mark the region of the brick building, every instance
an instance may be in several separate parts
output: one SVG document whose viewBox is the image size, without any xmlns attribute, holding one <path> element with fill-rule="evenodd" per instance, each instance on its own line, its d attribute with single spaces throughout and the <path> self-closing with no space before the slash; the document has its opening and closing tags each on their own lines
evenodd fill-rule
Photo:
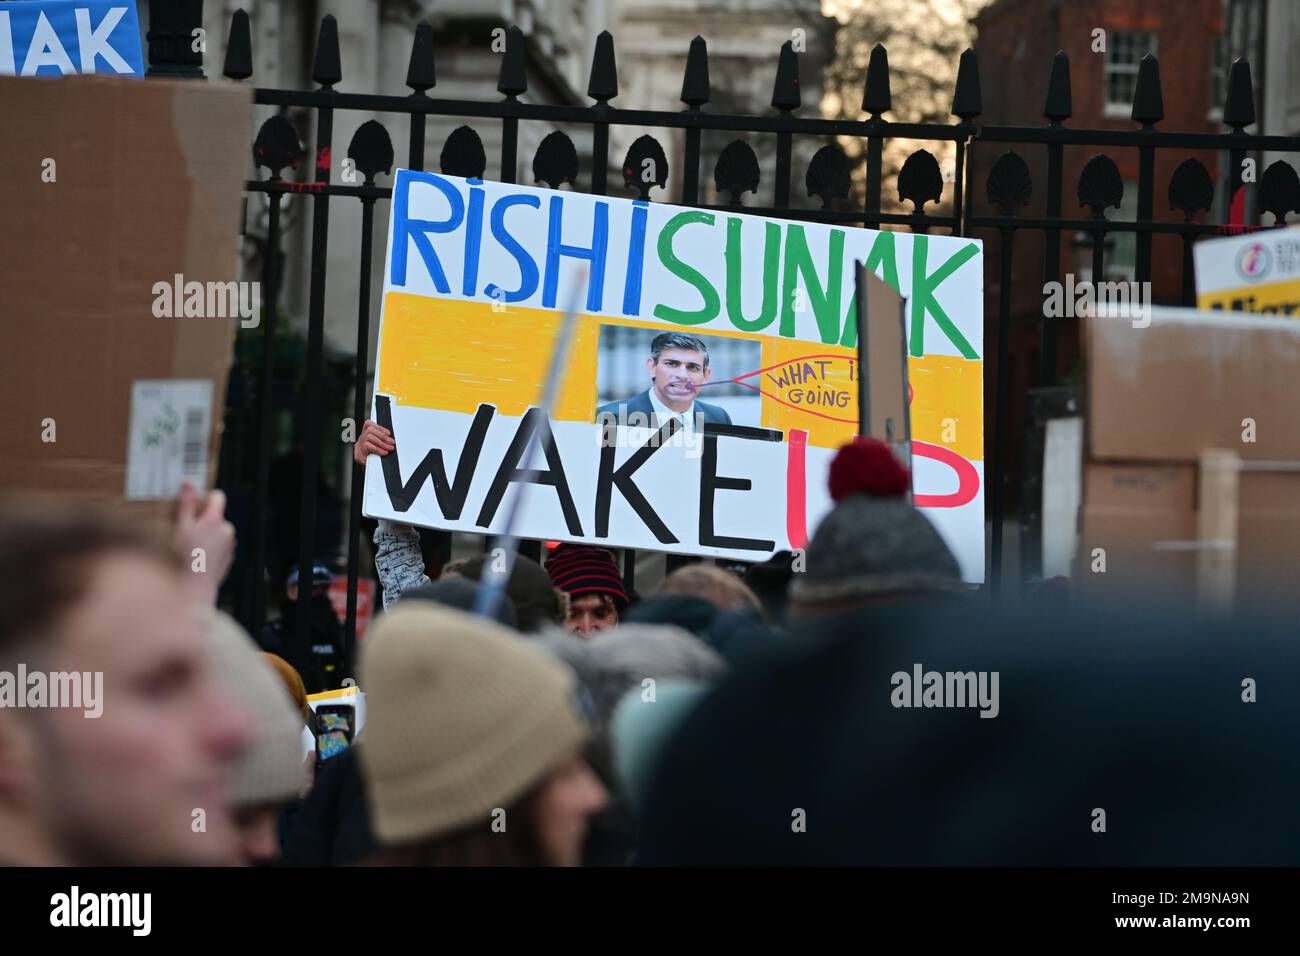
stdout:
<svg viewBox="0 0 1300 956">
<path fill-rule="evenodd" d="M 1217 132 L 1226 89 L 1227 64 L 1222 39 L 1223 1 L 1211 0 L 995 0 L 975 18 L 985 109 L 978 122 L 988 125 L 1046 125 L 1044 110 L 1054 55 L 1061 50 L 1069 57 L 1073 113 L 1062 125 L 1092 129 L 1137 130 L 1130 117 L 1139 61 L 1148 51 L 1158 58 L 1165 116 L 1156 129 L 1183 132 Z M 1009 490 L 1015 501 L 1026 406 L 1025 391 L 1040 384 L 1040 330 L 1043 319 L 1044 233 L 1027 228 L 1016 233 L 1012 278 L 1010 345 Z M 1103 152 L 1116 162 L 1124 186 L 1121 206 L 1105 211 L 1110 221 L 1136 219 L 1139 151 L 1131 147 L 1065 147 L 1061 195 L 1061 216 L 1086 220 L 1092 213 L 1079 202 L 1079 177 L 1088 160 Z M 1167 189 L 1176 166 L 1189 157 L 1203 163 L 1216 183 L 1220 182 L 1222 158 L 1217 152 L 1159 150 L 1155 160 L 1153 217 L 1158 221 L 1182 221 L 1182 212 L 1171 210 Z M 1155 303 L 1178 303 L 1181 295 L 1182 244 L 1178 236 L 1155 235 L 1152 247 L 1152 297 Z M 1060 277 L 1073 272 L 1075 283 L 1092 278 L 1092 246 L 1089 234 L 1061 231 Z M 985 185 L 992 163 L 1009 147 L 989 143 L 974 150 L 971 162 L 971 197 L 974 214 L 998 214 L 987 202 Z M 1134 279 L 1136 233 L 1123 233 L 1107 239 L 1103 281 Z M 1078 381 L 1081 375 L 1077 319 L 1062 318 L 1058 326 L 1058 382 Z M 1013 147 L 1027 161 L 1033 180 L 1032 198 L 1018 215 L 1044 217 L 1047 180 L 1046 147 Z M 988 395 L 996 381 L 997 325 L 1001 276 L 991 271 L 986 280 L 986 343 Z M 997 234 L 983 233 L 992 254 L 999 255 Z M 1212 216 L 1223 201 L 1219 187 Z"/>
</svg>

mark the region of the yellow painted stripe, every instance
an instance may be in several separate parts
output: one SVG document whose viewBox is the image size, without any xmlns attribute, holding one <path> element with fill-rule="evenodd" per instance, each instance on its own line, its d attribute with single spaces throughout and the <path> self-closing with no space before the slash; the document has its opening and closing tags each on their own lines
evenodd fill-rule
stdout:
<svg viewBox="0 0 1300 956">
<path fill-rule="evenodd" d="M 517 416 L 539 400 L 550 353 L 563 316 L 557 311 L 507 306 L 497 312 L 491 303 L 432 298 L 391 291 L 385 298 L 378 391 L 393 396 L 398 404 L 472 414 L 481 402 L 495 405 L 503 415 Z M 813 354 L 838 356 L 822 390 L 849 392 L 846 402 L 830 406 L 813 404 L 806 394 L 790 395 L 791 387 L 774 388 L 770 380 L 746 379 L 781 400 L 762 397 L 761 425 L 787 432 L 794 427 L 809 430 L 811 445 L 835 448 L 855 435 L 856 389 L 849 377 L 848 359 L 857 359 L 853 349 L 728 330 L 706 329 L 700 334 L 760 341 L 762 368 Z M 983 406 L 982 363 L 953 356 L 930 355 L 908 359 L 913 388 L 912 433 L 915 439 L 944 445 L 971 460 L 983 459 Z M 594 421 L 600 325 L 605 324 L 690 332 L 679 326 L 600 316 L 580 316 L 577 323 L 554 418 L 567 421 Z M 848 421 L 827 420 L 826 413 Z"/>
</svg>

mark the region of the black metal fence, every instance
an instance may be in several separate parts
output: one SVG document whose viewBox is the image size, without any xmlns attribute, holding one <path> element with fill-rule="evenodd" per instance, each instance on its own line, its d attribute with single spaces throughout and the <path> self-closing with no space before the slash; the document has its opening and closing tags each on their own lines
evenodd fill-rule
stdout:
<svg viewBox="0 0 1300 956">
<path fill-rule="evenodd" d="M 355 185 L 330 182 L 334 114 L 349 110 L 388 115 L 409 125 L 408 168 L 426 169 L 426 118 L 453 117 L 500 126 L 500 156 L 490 163 L 479 134 L 467 124 L 450 133 L 437 161 L 444 174 L 515 181 L 521 122 L 589 132 L 591 167 L 581 171 L 573 139 L 557 129 L 542 140 L 530 166 L 536 181 L 557 189 L 564 183 L 597 195 L 608 192 L 610 127 L 685 131 L 682 169 L 669 171 L 662 146 L 649 133 L 636 140 L 623 164 L 625 187 L 647 200 L 651 188 L 679 175 L 682 204 L 829 223 L 989 236 L 985 267 L 998 278 L 998 308 L 985 322 L 996 342 L 995 384 L 985 399 L 992 443 L 985 470 L 990 529 L 990 590 L 995 597 L 1000 586 L 1007 449 L 1008 355 L 1015 239 L 1027 229 L 1045 235 L 1042 274 L 1020 277 L 1024 283 L 1062 279 L 1061 231 L 1080 231 L 1092 237 L 1093 276 L 1102 276 L 1106 236 L 1116 232 L 1136 233 L 1136 281 L 1151 281 L 1153 236 L 1175 234 L 1183 243 L 1181 301 L 1194 302 L 1191 246 L 1197 237 L 1224 233 L 1224 226 L 1200 221 L 1213 205 L 1216 186 L 1203 162 L 1187 158 L 1167 184 L 1155 182 L 1156 151 L 1216 150 L 1227 154 L 1224 210 L 1242 187 L 1243 160 L 1264 151 L 1300 153 L 1300 138 L 1246 134 L 1256 119 L 1249 64 L 1239 60 L 1231 68 L 1220 133 L 1178 133 L 1156 129 L 1165 115 L 1156 57 L 1142 59 L 1132 105 L 1133 131 L 1072 129 L 1069 61 L 1062 52 L 1052 63 L 1042 127 L 978 125 L 983 110 L 978 60 L 972 49 L 961 55 L 949 123 L 893 123 L 887 53 L 877 45 L 868 65 L 862 103 L 865 121 L 794 116 L 802 104 L 798 57 L 787 41 L 777 55 L 770 115 L 712 114 L 707 45 L 698 36 L 690 45 L 678 110 L 624 110 L 609 105 L 619 92 L 613 37 L 606 31 L 597 39 L 588 87 L 589 107 L 530 104 L 519 99 L 527 90 L 524 36 L 516 26 L 507 31 L 495 102 L 435 99 L 434 33 L 426 22 L 415 30 L 406 81 L 407 96 L 343 93 L 336 20 L 324 17 L 315 48 L 312 90 L 255 89 L 255 103 L 281 108 L 256 135 L 255 161 L 267 177 L 246 183 L 250 197 L 264 196 L 268 205 L 268 247 L 262 280 L 270 295 L 265 304 L 257 445 L 248 573 L 257 577 L 245 623 L 257 633 L 266 600 L 260 582 L 266 551 L 272 367 L 278 320 L 276 299 L 281 199 L 288 194 L 309 195 L 312 208 L 302 467 L 298 567 L 308 581 L 316 548 L 320 429 L 309 425 L 321 413 L 323 340 L 329 214 L 332 203 L 361 203 L 354 419 L 364 420 L 367 380 L 373 219 L 376 203 L 392 195 L 376 178 L 392 170 L 395 152 L 384 124 L 371 120 L 359 127 L 345 151 L 364 181 Z M 191 1 L 157 5 L 149 36 L 151 74 L 203 76 L 201 59 L 188 42 L 202 4 Z M 1100 153 L 1087 163 L 1077 185 L 1078 205 L 1066 202 L 1066 149 L 1136 148 L 1139 166 L 1136 221 L 1108 220 L 1104 211 L 1121 203 L 1123 184 L 1113 158 Z M 1300 182 L 1292 165 L 1279 160 L 1254 184 L 1254 208 L 1284 222 L 1287 213 L 1300 210 Z M 884 146 L 896 140 L 953 145 L 956 171 L 947 183 L 933 152 L 922 147 L 909 156 L 891 187 L 883 181 Z M 241 82 L 253 76 L 249 18 L 241 10 L 233 15 L 223 73 Z M 348 536 L 349 635 L 355 622 L 362 472 L 353 465 Z M 753 147 L 739 137 L 716 156 L 702 155 L 702 131 L 748 136 L 773 151 L 776 173 L 768 191 L 760 181 L 760 165 Z M 971 151 L 1001 150 L 982 185 L 992 214 L 972 214 Z M 865 139 L 865 200 L 851 204 L 853 168 L 835 137 Z M 1054 385 L 1059 344 L 1056 321 L 1042 318 L 1040 386 Z M 310 163 L 299 165 L 306 152 L 284 110 L 312 110 L 316 137 Z M 824 141 L 805 170 L 793 169 L 794 139 Z M 701 170 L 707 162 L 724 205 L 701 204 Z M 799 173 L 808 194 L 821 200 L 819 209 L 791 208 L 791 190 Z M 1156 219 L 1157 190 L 1162 187 L 1182 221 Z M 1046 186 L 1035 188 L 1025 156 L 1046 158 Z M 887 187 L 913 206 L 910 214 L 881 210 Z M 657 159 L 658 182 L 644 184 L 638 174 L 646 157 Z M 308 633 L 306 601 L 299 602 L 298 637 Z M 1068 208 L 1088 208 L 1088 217 L 1065 215 Z M 285 178 L 288 170 L 301 168 L 306 179 Z M 1027 208 L 1038 192 L 1042 212 Z"/>
</svg>

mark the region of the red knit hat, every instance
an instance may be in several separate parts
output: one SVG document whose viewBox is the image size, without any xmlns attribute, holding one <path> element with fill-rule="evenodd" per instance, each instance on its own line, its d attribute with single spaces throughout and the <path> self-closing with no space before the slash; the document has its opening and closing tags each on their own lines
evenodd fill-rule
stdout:
<svg viewBox="0 0 1300 956">
<path fill-rule="evenodd" d="M 575 598 L 591 593 L 608 594 L 613 599 L 620 614 L 625 610 L 629 602 L 620 572 L 611 552 L 600 547 L 567 543 L 562 543 L 552 553 L 545 566 L 555 587 Z"/>
</svg>

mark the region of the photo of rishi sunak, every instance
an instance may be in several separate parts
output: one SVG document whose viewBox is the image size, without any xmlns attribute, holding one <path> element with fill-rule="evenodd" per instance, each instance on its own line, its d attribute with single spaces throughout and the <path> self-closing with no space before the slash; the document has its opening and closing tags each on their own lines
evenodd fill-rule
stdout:
<svg viewBox="0 0 1300 956">
<path fill-rule="evenodd" d="M 694 336 L 673 332 L 666 332 L 655 336 L 650 345 L 650 354 L 645 363 L 650 382 L 649 388 L 631 397 L 602 404 L 596 409 L 596 421 L 601 424 L 636 425 L 647 427 L 661 427 L 669 418 L 676 418 L 687 430 L 702 430 L 703 425 L 709 423 L 731 425 L 732 421 L 725 408 L 699 400 L 696 396 L 711 377 L 708 348 L 703 340 Z"/>
</svg>

